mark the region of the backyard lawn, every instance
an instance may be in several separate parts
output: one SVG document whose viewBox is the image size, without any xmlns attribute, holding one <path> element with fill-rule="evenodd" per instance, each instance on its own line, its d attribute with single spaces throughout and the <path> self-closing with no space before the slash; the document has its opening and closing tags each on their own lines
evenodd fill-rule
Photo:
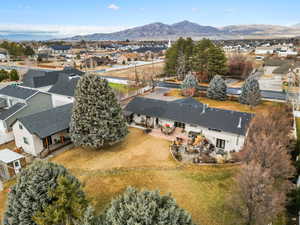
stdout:
<svg viewBox="0 0 300 225">
<path fill-rule="evenodd" d="M 209 105 L 209 107 L 218 108 L 229 110 L 245 112 L 249 113 L 268 112 L 271 106 L 279 106 L 283 104 L 283 103 L 278 102 L 264 101 L 259 105 L 251 109 L 248 105 L 241 104 L 237 101 L 232 101 L 226 100 L 228 101 L 222 101 L 214 100 L 204 97 L 199 97 L 195 98 L 197 99 L 201 102 Z M 174 97 L 183 98 L 182 94 L 181 96 L 181 91 L 177 89 L 173 89 L 165 95 Z"/>
<path fill-rule="evenodd" d="M 111 199 L 122 193 L 128 186 L 132 186 L 142 189 L 160 190 L 163 194 L 172 193 L 180 206 L 188 210 L 192 215 L 195 223 L 200 225 L 223 225 L 230 224 L 232 215 L 224 210 L 224 200 L 227 193 L 231 190 L 232 184 L 232 178 L 238 169 L 237 166 L 228 165 L 204 166 L 182 165 L 174 161 L 171 157 L 168 150 L 169 142 L 163 139 L 159 139 L 143 133 L 143 131 L 135 128 L 130 128 L 130 133 L 124 142 L 116 146 L 100 151 L 85 150 L 81 148 L 75 148 L 62 153 L 51 159 L 51 161 L 64 165 L 66 167 L 85 184 L 85 190 L 88 196 L 99 213 L 104 209 Z M 8 188 L 13 181 L 6 185 L 6 190 L 0 193 L 0 212 L 3 213 L 6 196 Z"/>
<path fill-rule="evenodd" d="M 196 224 L 206 225 L 229 224 L 230 217 L 228 213 L 224 212 L 224 199 L 226 194 L 231 188 L 233 175 L 239 167 L 226 165 L 220 166 L 184 166 L 176 162 L 171 158 L 168 148 L 169 142 L 162 139 L 155 138 L 142 132 L 141 130 L 132 128 L 128 137 L 122 144 L 105 150 L 97 152 L 80 148 L 76 148 L 63 153 L 52 159 L 52 161 L 64 165 L 85 184 L 85 189 L 97 210 L 101 212 L 110 201 L 113 198 L 124 191 L 127 186 L 133 186 L 139 188 L 158 189 L 165 194 L 170 192 L 176 199 L 179 205 L 191 212 Z"/>
</svg>

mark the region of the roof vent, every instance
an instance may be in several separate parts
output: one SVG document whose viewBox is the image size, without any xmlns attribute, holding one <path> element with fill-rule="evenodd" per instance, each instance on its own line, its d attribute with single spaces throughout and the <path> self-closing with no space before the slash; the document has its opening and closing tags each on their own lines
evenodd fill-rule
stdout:
<svg viewBox="0 0 300 225">
<path fill-rule="evenodd" d="M 242 117 L 240 117 L 239 120 L 238 128 L 241 128 L 242 126 Z"/>
</svg>

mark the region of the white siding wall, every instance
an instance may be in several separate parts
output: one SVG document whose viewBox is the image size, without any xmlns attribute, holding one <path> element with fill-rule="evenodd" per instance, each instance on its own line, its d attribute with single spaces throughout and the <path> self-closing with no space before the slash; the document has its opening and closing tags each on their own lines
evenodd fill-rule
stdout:
<svg viewBox="0 0 300 225">
<path fill-rule="evenodd" d="M 52 101 L 53 107 L 56 107 L 72 103 L 74 102 L 74 98 L 72 97 L 62 95 L 52 94 Z"/>
<path fill-rule="evenodd" d="M 189 125 L 187 124 L 185 129 L 187 132 L 187 133 L 191 131 L 196 132 L 202 133 L 208 140 L 212 142 L 212 144 L 216 145 L 217 138 L 218 139 L 226 140 L 225 141 L 225 151 L 229 151 L 228 152 L 233 150 L 238 151 L 243 147 L 245 138 L 244 136 L 230 133 L 226 132 L 221 132 L 210 130 L 208 128 L 197 126 Z"/>
<path fill-rule="evenodd" d="M 43 149 L 43 144 L 41 139 L 35 135 L 30 133 L 24 126 L 21 122 L 17 121 L 13 126 L 13 132 L 15 139 L 16 146 L 19 148 L 22 147 L 24 151 L 35 156 L 37 156 Z M 27 139 L 28 143 L 29 144 L 24 143 L 24 137 Z M 23 129 L 20 129 L 20 125 L 21 125 Z"/>
<path fill-rule="evenodd" d="M 12 131 L 8 131 L 6 127 L 6 123 L 4 121 L 0 120 L 0 144 L 2 144 L 12 141 L 14 138 L 13 132 Z"/>
<path fill-rule="evenodd" d="M 210 130 L 207 128 L 196 125 L 194 126 L 195 125 L 186 124 L 185 129 L 185 130 L 187 134 L 191 131 L 199 133 L 202 133 L 212 144 L 216 145 L 217 138 L 218 139 L 226 140 L 225 141 L 225 151 L 229 152 L 234 150 L 235 151 L 240 151 L 244 144 L 245 138 L 244 136 L 226 132 L 221 132 Z M 168 124 L 172 127 L 174 125 L 174 121 L 165 119 L 159 119 L 159 125 L 163 125 Z M 136 123 L 141 123 L 142 118 L 146 119 L 146 116 L 142 115 L 138 117 L 135 113 L 133 119 Z M 155 123 L 156 119 L 157 118 L 151 118 L 149 119 Z"/>
</svg>

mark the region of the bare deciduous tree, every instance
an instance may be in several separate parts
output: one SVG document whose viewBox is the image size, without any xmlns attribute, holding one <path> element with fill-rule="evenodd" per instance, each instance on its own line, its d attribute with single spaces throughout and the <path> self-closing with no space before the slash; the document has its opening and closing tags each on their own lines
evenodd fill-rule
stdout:
<svg viewBox="0 0 300 225">
<path fill-rule="evenodd" d="M 269 171 L 264 169 L 258 164 L 252 162 L 251 164 L 245 165 L 235 179 L 236 185 L 230 198 L 228 201 L 228 207 L 232 212 L 238 216 L 238 221 L 234 220 L 234 224 L 257 225 L 266 225 L 271 223 L 284 209 L 285 198 L 285 194 L 279 191 L 274 188 L 274 178 L 270 175 Z"/>
</svg>

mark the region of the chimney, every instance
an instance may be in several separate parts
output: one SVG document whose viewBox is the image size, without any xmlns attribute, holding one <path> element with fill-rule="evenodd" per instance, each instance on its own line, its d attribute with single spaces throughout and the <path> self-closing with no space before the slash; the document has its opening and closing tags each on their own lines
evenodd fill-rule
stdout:
<svg viewBox="0 0 300 225">
<path fill-rule="evenodd" d="M 203 108 L 202 113 L 203 115 L 206 111 L 206 109 L 208 105 L 207 104 L 203 104 Z"/>
<path fill-rule="evenodd" d="M 238 128 L 241 128 L 242 126 L 242 117 L 240 117 L 239 120 Z"/>
</svg>

